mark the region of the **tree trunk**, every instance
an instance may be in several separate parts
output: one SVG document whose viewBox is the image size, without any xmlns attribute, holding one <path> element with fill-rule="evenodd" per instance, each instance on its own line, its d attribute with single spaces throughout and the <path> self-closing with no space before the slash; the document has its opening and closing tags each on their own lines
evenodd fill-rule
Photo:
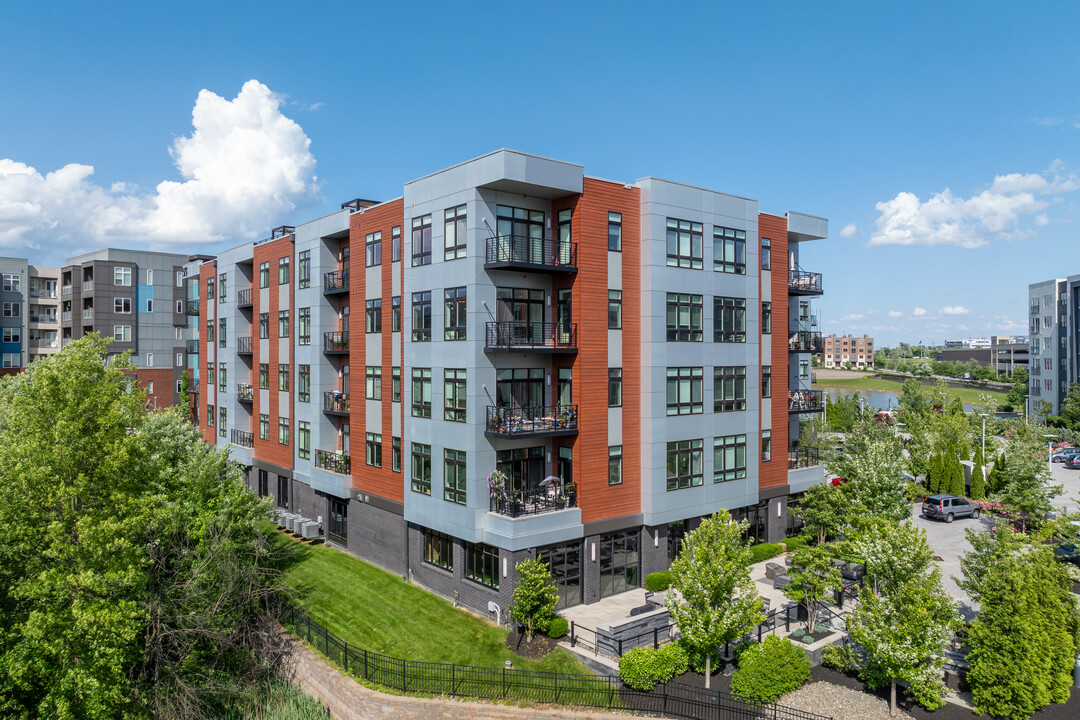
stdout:
<svg viewBox="0 0 1080 720">
<path fill-rule="evenodd" d="M 711 685 L 711 653 L 707 653 L 706 658 L 705 685 L 706 689 L 710 689 Z"/>
<path fill-rule="evenodd" d="M 890 717 L 895 716 L 896 712 L 896 680 L 894 677 L 891 681 L 890 698 Z"/>
</svg>

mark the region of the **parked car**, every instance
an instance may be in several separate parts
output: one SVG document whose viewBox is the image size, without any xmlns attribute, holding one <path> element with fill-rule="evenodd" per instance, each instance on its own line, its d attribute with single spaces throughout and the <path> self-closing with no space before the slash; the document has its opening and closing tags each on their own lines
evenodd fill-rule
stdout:
<svg viewBox="0 0 1080 720">
<path fill-rule="evenodd" d="M 1064 461 L 1063 466 L 1069 469 L 1080 469 L 1080 453 L 1076 454 L 1073 454 Z"/>
<path fill-rule="evenodd" d="M 1062 543 L 1054 548 L 1055 556 L 1062 561 L 1080 565 L 1080 549 L 1075 543 Z"/>
<path fill-rule="evenodd" d="M 1058 463 L 1064 463 L 1071 457 L 1080 453 L 1080 448 L 1064 448 L 1054 452 L 1051 458 L 1051 462 Z"/>
<path fill-rule="evenodd" d="M 946 494 L 939 494 L 928 497 L 924 502 L 922 508 L 923 515 L 932 519 L 941 519 L 950 524 L 955 519 L 969 516 L 974 519 L 978 518 L 981 513 L 979 506 L 965 498 Z"/>
</svg>

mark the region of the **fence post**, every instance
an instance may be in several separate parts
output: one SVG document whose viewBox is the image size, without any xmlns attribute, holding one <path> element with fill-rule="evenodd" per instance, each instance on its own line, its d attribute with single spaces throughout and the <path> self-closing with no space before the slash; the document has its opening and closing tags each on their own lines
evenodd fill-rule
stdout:
<svg viewBox="0 0 1080 720">
<path fill-rule="evenodd" d="M 325 652 L 328 658 L 331 657 L 329 645 L 328 634 L 328 629 L 324 626 L 324 640 Z"/>
<path fill-rule="evenodd" d="M 559 673 L 554 673 L 554 694 L 553 703 L 556 704 L 558 703 L 559 690 L 558 689 L 558 683 Z"/>
<path fill-rule="evenodd" d="M 576 641 L 575 630 L 576 630 L 574 621 L 571 621 L 570 626 L 570 637 L 571 647 L 576 647 Z"/>
<path fill-rule="evenodd" d="M 349 650 L 349 646 L 347 642 L 343 641 L 344 648 L 343 651 L 344 669 L 347 675 L 349 672 L 348 662 Z"/>
<path fill-rule="evenodd" d="M 506 698 L 507 694 L 506 675 L 506 671 L 505 666 L 502 670 L 502 694 L 503 698 Z"/>
<path fill-rule="evenodd" d="M 451 690 L 450 694 L 453 695 L 455 694 L 456 680 L 456 664 L 451 664 Z"/>
<path fill-rule="evenodd" d="M 614 692 L 613 681 L 614 679 L 610 676 L 608 676 L 607 679 L 609 687 L 607 706 L 609 710 L 612 706 Z"/>
<path fill-rule="evenodd" d="M 307 633 L 306 631 L 307 640 L 310 644 L 311 640 L 311 620 L 310 616 L 306 616 L 306 625 Z"/>
<path fill-rule="evenodd" d="M 363 651 L 363 671 L 365 680 L 369 679 L 368 674 L 368 652 L 365 648 Z"/>
<path fill-rule="evenodd" d="M 402 692 L 405 692 L 406 688 L 406 662 L 403 658 L 402 663 Z"/>
<path fill-rule="evenodd" d="M 663 685 L 662 708 L 662 713 L 665 714 L 667 713 L 667 701 L 668 697 L 667 692 L 667 685 L 666 681 Z"/>
</svg>

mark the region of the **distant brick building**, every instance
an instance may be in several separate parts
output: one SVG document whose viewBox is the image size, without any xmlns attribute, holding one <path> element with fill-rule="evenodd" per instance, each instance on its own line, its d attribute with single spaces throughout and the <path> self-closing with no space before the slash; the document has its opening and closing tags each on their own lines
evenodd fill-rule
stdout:
<svg viewBox="0 0 1080 720">
<path fill-rule="evenodd" d="M 874 369 L 874 339 L 864 334 L 861 338 L 850 335 L 838 336 L 834 334 L 823 338 L 823 349 L 822 354 L 819 358 L 823 367 L 829 368 L 844 367 L 845 363 L 850 363 L 852 368 L 865 369 Z"/>
</svg>

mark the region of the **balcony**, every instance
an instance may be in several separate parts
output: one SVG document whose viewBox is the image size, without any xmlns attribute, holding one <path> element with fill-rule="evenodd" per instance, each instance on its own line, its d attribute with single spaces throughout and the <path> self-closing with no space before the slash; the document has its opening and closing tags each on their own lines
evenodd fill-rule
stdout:
<svg viewBox="0 0 1080 720">
<path fill-rule="evenodd" d="M 788 453 L 788 470 L 817 466 L 822 464 L 819 449 L 814 447 L 804 447 Z"/>
<path fill-rule="evenodd" d="M 82 311 L 82 319 L 86 320 L 87 319 L 93 319 L 94 315 L 94 308 L 84 308 Z"/>
<path fill-rule="evenodd" d="M 542 487 L 520 491 L 508 490 L 499 497 L 493 495 L 489 501 L 489 511 L 498 514 L 513 518 L 563 510 L 576 507 L 576 486 L 572 484 L 557 486 Z"/>
<path fill-rule="evenodd" d="M 531 407 L 487 406 L 485 435 L 489 437 L 515 438 L 524 437 L 544 437 L 577 434 L 577 405 L 548 405 Z"/>
<path fill-rule="evenodd" d="M 822 274 L 804 271 L 798 268 L 789 271 L 789 294 L 802 296 L 819 295 L 823 295 L 822 282 Z"/>
<path fill-rule="evenodd" d="M 538 238 L 514 235 L 502 235 L 488 238 L 486 246 L 485 269 L 517 269 L 535 272 L 556 273 L 576 273 L 576 243 L 559 241 L 548 238 Z"/>
<path fill-rule="evenodd" d="M 249 336 L 237 336 L 237 353 L 243 355 L 248 355 L 252 354 L 252 338 Z"/>
<path fill-rule="evenodd" d="M 577 324 L 530 322 L 490 322 L 486 323 L 486 335 L 485 352 L 536 352 L 559 353 L 577 353 L 576 336 Z"/>
<path fill-rule="evenodd" d="M 83 281 L 82 286 L 82 292 L 93 292 L 94 283 L 93 279 Z"/>
<path fill-rule="evenodd" d="M 351 464 L 349 455 L 334 451 L 327 451 L 315 449 L 314 453 L 315 457 L 315 467 L 331 472 L 345 475 L 349 475 L 351 471 Z"/>
<path fill-rule="evenodd" d="M 793 390 L 788 393 L 789 407 L 789 413 L 807 413 L 822 412 L 824 406 L 823 391 L 817 390 Z"/>
<path fill-rule="evenodd" d="M 32 287 L 29 294 L 31 298 L 49 298 L 54 299 L 58 297 L 55 289 L 39 288 L 41 287 L 35 288 Z"/>
<path fill-rule="evenodd" d="M 58 322 L 57 316 L 54 314 L 31 314 L 27 317 L 30 323 L 54 324 Z"/>
<path fill-rule="evenodd" d="M 72 286 L 70 285 L 64 285 L 62 288 L 62 295 L 68 296 L 72 294 Z"/>
<path fill-rule="evenodd" d="M 193 316 L 199 315 L 199 302 L 198 298 L 193 300 L 187 300 L 185 304 L 185 311 L 186 315 Z"/>
<path fill-rule="evenodd" d="M 333 331 L 324 333 L 324 354 L 348 354 L 349 350 L 349 331 Z"/>
<path fill-rule="evenodd" d="M 254 436 L 252 432 L 248 432 L 236 429 L 231 430 L 231 443 L 246 448 L 253 448 L 254 440 Z"/>
<path fill-rule="evenodd" d="M 237 291 L 237 305 L 242 308 L 246 307 L 250 307 L 253 305 L 252 294 L 252 289 L 250 287 Z"/>
<path fill-rule="evenodd" d="M 62 311 L 61 318 L 63 322 L 70 322 L 72 319 L 72 311 L 68 310 L 69 311 Z"/>
<path fill-rule="evenodd" d="M 348 417 L 350 412 L 350 397 L 348 393 L 342 393 L 338 391 L 323 392 L 323 412 L 327 414 Z"/>
<path fill-rule="evenodd" d="M 345 293 L 349 292 L 349 271 L 341 272 L 324 272 L 324 278 L 323 289 L 324 295 L 331 295 Z"/>
<path fill-rule="evenodd" d="M 56 348 L 60 347 L 60 343 L 59 339 L 53 338 L 54 339 L 44 338 L 30 338 L 28 342 L 30 347 L 42 349 Z"/>
<path fill-rule="evenodd" d="M 821 332 L 799 330 L 801 329 L 791 329 L 789 336 L 789 352 L 798 353 L 813 353 L 817 354 L 823 352 L 823 342 Z"/>
<path fill-rule="evenodd" d="M 199 354 L 199 340 L 195 339 L 196 340 L 186 340 L 186 349 L 187 353 L 192 354 Z"/>
<path fill-rule="evenodd" d="M 237 384 L 237 397 L 239 401 L 249 403 L 253 402 L 253 388 L 251 384 Z"/>
</svg>

